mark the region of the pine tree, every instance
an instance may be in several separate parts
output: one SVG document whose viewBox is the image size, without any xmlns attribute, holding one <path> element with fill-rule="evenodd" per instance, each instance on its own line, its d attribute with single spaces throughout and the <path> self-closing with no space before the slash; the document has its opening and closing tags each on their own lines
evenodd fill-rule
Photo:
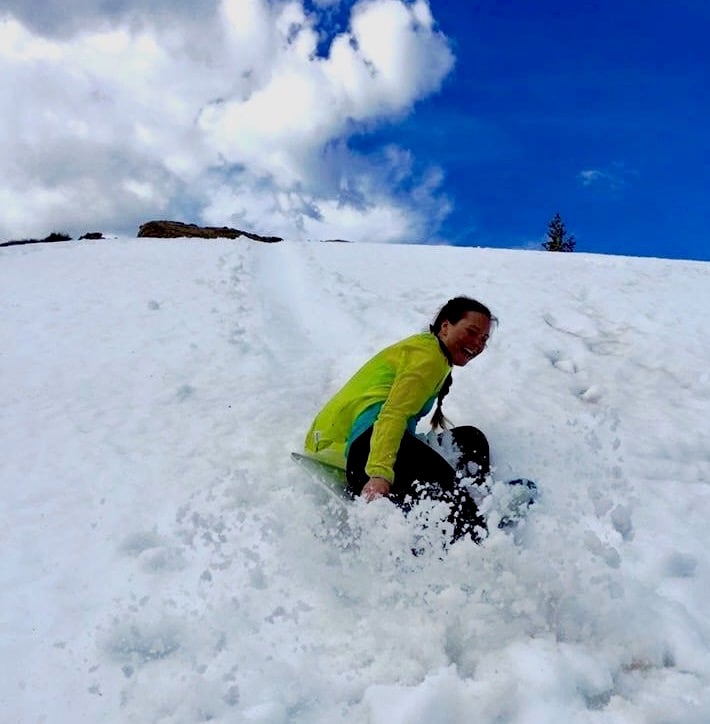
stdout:
<svg viewBox="0 0 710 724">
<path fill-rule="evenodd" d="M 565 226 L 559 213 L 556 213 L 552 220 L 548 223 L 547 240 L 541 244 L 545 250 L 550 251 L 573 252 L 575 247 L 576 242 L 574 236 L 570 235 L 568 237 Z"/>
</svg>

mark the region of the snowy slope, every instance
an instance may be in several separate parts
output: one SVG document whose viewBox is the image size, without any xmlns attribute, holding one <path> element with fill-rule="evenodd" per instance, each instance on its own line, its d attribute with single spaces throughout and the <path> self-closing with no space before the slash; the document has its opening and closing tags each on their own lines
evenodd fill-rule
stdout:
<svg viewBox="0 0 710 724">
<path fill-rule="evenodd" d="M 660 260 L 443 247 L 117 239 L 107 241 L 10 248 L 0 251 L 0 474 L 2 555 L 0 566 L 0 705 L 6 722 L 357 722 L 423 724 L 433 722 L 707 722 L 710 710 L 710 626 L 707 615 L 710 478 L 710 264 Z M 457 423 L 479 425 L 491 440 L 496 479 L 530 476 L 539 482 L 543 499 L 516 536 L 495 530 L 484 545 L 457 544 L 442 558 L 435 529 L 425 556 L 408 554 L 417 529 L 386 501 L 349 506 L 354 545 L 334 534 L 342 513 L 289 458 L 321 404 L 371 353 L 426 326 L 448 296 L 469 293 L 487 303 L 502 321 L 485 353 L 456 375 L 444 410 Z"/>
</svg>

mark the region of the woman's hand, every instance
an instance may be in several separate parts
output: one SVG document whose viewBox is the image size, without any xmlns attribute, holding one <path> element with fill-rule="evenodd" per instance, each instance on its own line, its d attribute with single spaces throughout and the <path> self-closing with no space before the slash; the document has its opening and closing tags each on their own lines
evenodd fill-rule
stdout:
<svg viewBox="0 0 710 724">
<path fill-rule="evenodd" d="M 380 497 L 386 497 L 389 495 L 390 487 L 390 482 L 381 477 L 371 477 L 366 485 L 362 489 L 361 495 L 368 503 Z"/>
</svg>

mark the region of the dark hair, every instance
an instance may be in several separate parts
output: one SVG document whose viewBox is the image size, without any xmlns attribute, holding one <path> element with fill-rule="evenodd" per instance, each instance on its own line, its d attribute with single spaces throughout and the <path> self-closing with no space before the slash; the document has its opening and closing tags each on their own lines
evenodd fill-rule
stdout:
<svg viewBox="0 0 710 724">
<path fill-rule="evenodd" d="M 438 313 L 434 321 L 430 326 L 431 333 L 437 336 L 444 321 L 448 321 L 453 324 L 458 322 L 469 312 L 477 312 L 487 317 L 493 326 L 497 325 L 498 321 L 487 306 L 476 300 L 465 296 L 459 296 L 448 300 Z M 448 393 L 452 383 L 452 376 L 450 372 L 438 393 L 436 408 L 431 419 L 432 429 L 446 429 L 450 422 L 443 414 L 442 406 L 443 400 Z"/>
<path fill-rule="evenodd" d="M 463 296 L 450 299 L 441 309 L 430 326 L 430 330 L 433 334 L 437 335 L 444 321 L 448 321 L 453 324 L 459 322 L 467 312 L 475 312 L 485 315 L 494 326 L 498 321 L 487 306 L 477 300 Z"/>
</svg>

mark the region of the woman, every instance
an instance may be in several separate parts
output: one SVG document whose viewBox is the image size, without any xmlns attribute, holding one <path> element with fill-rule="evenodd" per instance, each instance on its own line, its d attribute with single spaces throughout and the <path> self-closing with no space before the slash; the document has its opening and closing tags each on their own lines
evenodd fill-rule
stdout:
<svg viewBox="0 0 710 724">
<path fill-rule="evenodd" d="M 440 311 L 428 332 L 411 336 L 381 351 L 365 364 L 325 406 L 317 416 L 306 437 L 305 448 L 311 456 L 345 470 L 349 493 L 362 496 L 368 501 L 385 496 L 407 510 L 413 500 L 424 498 L 446 501 L 450 506 L 455 539 L 469 534 L 475 541 L 480 539 L 479 527 L 485 530 L 485 523 L 467 489 L 461 484 L 462 478 L 479 485 L 489 472 L 489 447 L 483 432 L 473 427 L 457 427 L 446 431 L 447 421 L 442 412 L 442 400 L 451 388 L 451 366 L 464 366 L 483 351 L 496 319 L 485 305 L 469 297 L 457 297 L 448 301 Z M 415 434 L 417 423 L 437 402 L 432 421 L 432 431 L 440 428 L 445 431 L 429 437 L 428 441 Z"/>
</svg>

